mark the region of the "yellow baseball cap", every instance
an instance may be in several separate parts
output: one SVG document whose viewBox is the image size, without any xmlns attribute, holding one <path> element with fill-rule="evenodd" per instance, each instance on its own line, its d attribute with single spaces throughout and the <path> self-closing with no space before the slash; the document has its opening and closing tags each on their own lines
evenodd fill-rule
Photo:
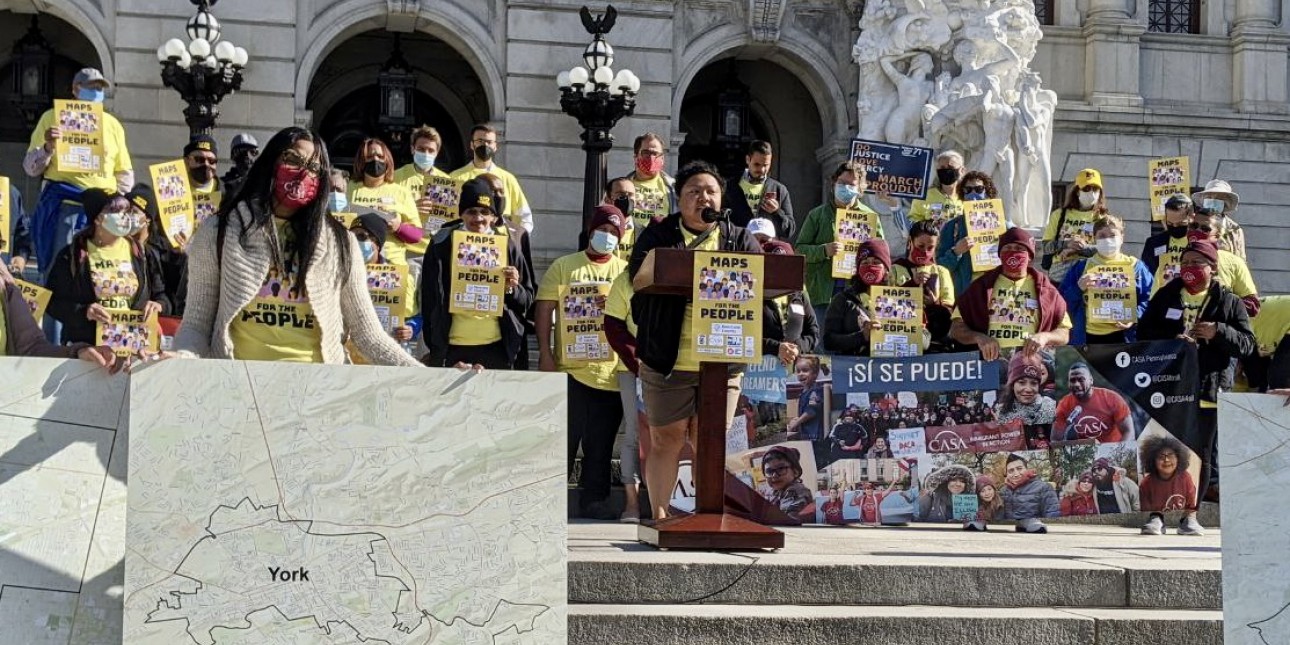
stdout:
<svg viewBox="0 0 1290 645">
<path fill-rule="evenodd" d="M 1095 169 L 1090 168 L 1079 171 L 1076 177 L 1075 183 L 1078 188 L 1084 188 L 1085 186 L 1092 185 L 1102 188 L 1102 178 L 1100 172 Z"/>
</svg>

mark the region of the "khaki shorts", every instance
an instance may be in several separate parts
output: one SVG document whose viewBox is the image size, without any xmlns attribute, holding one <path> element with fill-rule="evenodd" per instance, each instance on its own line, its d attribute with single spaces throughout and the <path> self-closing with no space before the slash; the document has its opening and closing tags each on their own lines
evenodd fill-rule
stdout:
<svg viewBox="0 0 1290 645">
<path fill-rule="evenodd" d="M 671 375 L 664 375 L 641 363 L 639 376 L 647 419 L 651 427 L 663 426 L 687 419 L 697 414 L 697 405 L 700 377 L 699 372 L 683 371 L 673 371 Z M 741 391 L 742 373 L 729 378 L 727 382 L 726 410 L 728 419 L 733 418 Z"/>
</svg>

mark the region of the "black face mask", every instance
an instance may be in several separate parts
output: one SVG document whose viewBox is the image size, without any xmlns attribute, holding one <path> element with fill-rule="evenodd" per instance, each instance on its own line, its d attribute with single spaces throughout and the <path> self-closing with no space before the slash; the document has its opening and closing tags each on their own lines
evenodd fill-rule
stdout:
<svg viewBox="0 0 1290 645">
<path fill-rule="evenodd" d="M 1166 229 L 1170 237 L 1177 239 L 1185 237 L 1189 229 L 1187 225 L 1181 225 L 1177 226 L 1167 226 Z"/>
<path fill-rule="evenodd" d="M 243 169 L 248 169 L 254 162 L 258 155 L 258 151 L 254 150 L 245 150 L 234 155 L 233 161 L 236 166 Z"/>
<path fill-rule="evenodd" d="M 473 153 L 476 159 L 486 162 L 491 161 L 495 154 L 495 151 L 489 146 L 480 144 L 473 149 Z"/>
<path fill-rule="evenodd" d="M 364 163 L 363 170 L 364 174 L 369 177 L 375 178 L 382 177 L 386 174 L 388 167 L 384 161 L 373 159 Z"/>
<path fill-rule="evenodd" d="M 960 174 L 958 168 L 942 168 L 936 170 L 939 183 L 943 186 L 954 184 L 959 178 Z"/>
<path fill-rule="evenodd" d="M 633 206 L 631 198 L 624 196 L 613 201 L 613 203 L 626 218 L 631 218 L 633 214 Z"/>
<path fill-rule="evenodd" d="M 190 180 L 193 184 L 203 185 L 210 182 L 213 178 L 215 174 L 214 168 L 206 165 L 200 166 L 188 169 Z"/>
</svg>

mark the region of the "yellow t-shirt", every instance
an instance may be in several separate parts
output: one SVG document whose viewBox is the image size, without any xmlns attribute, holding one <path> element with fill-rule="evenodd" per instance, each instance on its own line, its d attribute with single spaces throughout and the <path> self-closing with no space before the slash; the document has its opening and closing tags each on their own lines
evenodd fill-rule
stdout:
<svg viewBox="0 0 1290 645">
<path fill-rule="evenodd" d="M 693 303 L 688 303 L 685 308 L 681 331 L 678 356 L 677 361 L 673 369 L 679 371 L 688 371 L 697 372 L 699 368 L 699 361 L 694 349 L 695 340 L 692 329 L 693 317 Z M 706 239 L 691 250 L 720 251 L 720 235 L 719 230 L 715 230 Z M 698 236 L 680 225 L 684 243 L 688 247 Z"/>
<path fill-rule="evenodd" d="M 915 267 L 912 272 L 904 266 L 898 265 L 893 265 L 892 272 L 895 284 L 902 285 L 910 281 L 913 275 L 934 274 L 936 278 L 936 296 L 942 305 L 953 310 L 955 303 L 955 294 L 952 276 L 946 268 L 937 264 Z"/>
<path fill-rule="evenodd" d="M 634 295 L 634 291 L 628 271 L 623 271 L 613 280 L 607 300 L 604 314 L 624 321 L 629 332 L 633 337 L 637 335 L 638 329 L 631 312 L 631 300 Z M 620 360 L 617 368 L 617 372 L 628 372 L 627 366 Z"/>
<path fill-rule="evenodd" d="M 107 309 L 129 310 L 139 287 L 138 279 L 133 266 L 130 245 L 126 238 L 118 238 L 112 245 L 100 248 L 91 243 L 87 243 L 88 261 L 91 274 L 91 280 L 98 303 Z"/>
<path fill-rule="evenodd" d="M 406 223 L 421 228 L 422 224 L 411 192 L 399 183 L 386 183 L 374 188 L 368 188 L 357 182 L 351 184 L 348 200 L 352 205 L 367 207 L 398 216 L 401 223 Z M 406 265 L 408 252 L 423 255 L 428 241 L 424 239 L 416 244 L 410 246 L 397 237 L 394 230 L 390 230 L 382 250 L 387 263 Z"/>
<path fill-rule="evenodd" d="M 1208 289 L 1192 295 L 1185 287 L 1181 292 L 1182 298 L 1183 314 L 1182 318 L 1185 330 L 1191 330 L 1195 324 L 1201 312 L 1202 307 L 1208 294 Z"/>
<path fill-rule="evenodd" d="M 1028 275 L 1019 281 L 1014 281 L 1001 274 L 997 279 L 990 297 L 989 316 L 990 320 L 987 335 L 997 341 L 1001 347 L 1006 349 L 1021 347 L 1028 337 L 1038 332 L 1039 318 L 1039 307 L 1036 288 L 1034 282 Z M 1057 328 L 1068 329 L 1073 326 L 1068 312 L 1059 324 Z M 956 320 L 962 320 L 961 312 L 957 307 L 951 317 Z"/>
<path fill-rule="evenodd" d="M 1260 353 L 1265 356 L 1270 356 L 1275 350 L 1278 345 L 1290 332 L 1290 296 L 1272 296 L 1261 300 L 1261 306 L 1258 315 L 1251 319 L 1251 324 Z"/>
<path fill-rule="evenodd" d="M 561 302 L 560 289 L 576 283 L 597 283 L 610 284 L 621 274 L 625 273 L 627 262 L 619 258 L 611 256 L 608 261 L 601 263 L 593 262 L 584 251 L 559 257 L 545 273 L 539 286 L 536 299 L 555 303 L 559 322 L 559 313 L 565 304 Z M 618 391 L 615 373 L 619 363 L 617 355 L 611 352 L 608 359 L 596 361 L 568 361 L 563 348 L 574 339 L 563 338 L 557 323 L 555 338 L 555 353 L 559 369 L 586 386 L 607 391 Z"/>
<path fill-rule="evenodd" d="M 656 217 L 661 218 L 669 215 L 670 203 L 669 198 L 670 190 L 661 172 L 652 179 L 646 180 L 633 180 L 636 191 L 633 201 L 633 219 L 636 227 L 641 230 L 650 224 L 651 220 Z"/>
<path fill-rule="evenodd" d="M 421 173 L 414 164 L 408 164 L 395 171 L 395 182 L 407 188 L 413 199 L 414 204 L 424 196 L 427 175 Z M 409 246 L 410 251 L 424 255 L 431 236 L 428 232 L 422 242 Z M 434 167 L 429 176 L 445 178 L 449 178 L 448 173 Z M 423 230 L 425 230 L 426 222 L 418 210 L 418 220 Z M 456 219 L 457 209 L 455 205 L 451 210 L 453 217 L 447 219 L 445 223 Z"/>
<path fill-rule="evenodd" d="M 928 189 L 926 199 L 913 201 L 910 208 L 909 217 L 910 222 L 918 222 L 930 219 L 938 223 L 938 228 L 951 219 L 962 214 L 962 202 L 954 195 L 947 195 L 934 186 Z"/>
<path fill-rule="evenodd" d="M 1044 231 L 1043 242 L 1077 239 L 1091 246 L 1094 242 L 1093 223 L 1097 216 L 1093 210 L 1084 211 L 1073 208 L 1065 210 L 1065 219 L 1059 232 L 1058 228 L 1059 222 L 1062 218 L 1062 209 L 1057 209 L 1051 213 Z"/>
<path fill-rule="evenodd" d="M 302 293 L 303 285 L 297 283 L 298 268 L 293 255 L 297 243 L 289 220 L 275 218 L 274 222 L 281 249 L 282 268 L 271 266 L 259 292 L 235 317 L 229 329 L 235 359 L 313 363 L 322 363 L 321 336 L 308 297 Z"/>
<path fill-rule="evenodd" d="M 522 227 L 522 215 L 530 210 L 529 203 L 517 178 L 511 173 L 494 164 L 485 169 L 476 168 L 471 162 L 451 173 L 450 177 L 460 184 L 476 178 L 483 174 L 492 174 L 502 180 L 505 190 L 506 202 L 502 213 L 515 227 Z"/>
<path fill-rule="evenodd" d="M 752 183 L 745 177 L 739 181 L 739 185 L 742 192 L 751 212 L 756 216 L 759 211 L 760 205 L 763 198 L 766 186 L 766 182 L 756 183 Z"/>
<path fill-rule="evenodd" d="M 1156 255 L 1158 263 L 1151 294 L 1153 297 L 1160 288 L 1180 276 L 1180 256 L 1182 251 L 1188 244 L 1188 239 L 1184 236 L 1180 238 L 1169 237 L 1167 243 L 1149 251 Z"/>
<path fill-rule="evenodd" d="M 451 314 L 451 323 L 449 333 L 449 344 L 457 346 L 480 346 L 493 344 L 502 340 L 499 318 L 485 315 L 469 314 Z"/>
<path fill-rule="evenodd" d="M 1089 258 L 1085 265 L 1085 273 L 1094 268 L 1100 266 L 1121 267 L 1123 276 L 1127 276 L 1126 286 L 1113 291 L 1123 291 L 1129 297 L 1124 303 L 1125 310 L 1132 314 L 1132 320 L 1126 322 L 1137 322 L 1137 284 L 1135 271 L 1137 259 L 1121 252 L 1115 259 L 1107 259 L 1099 254 Z M 1091 295 L 1094 289 L 1084 291 L 1084 301 L 1086 317 L 1086 333 L 1096 335 L 1109 335 L 1121 330 L 1113 322 L 1094 321 L 1089 314 L 1092 309 Z"/>
<path fill-rule="evenodd" d="M 1219 261 L 1217 269 L 1217 280 L 1225 286 L 1237 296 L 1243 298 L 1257 294 L 1257 289 L 1247 263 L 1239 256 L 1229 251 L 1219 249 Z"/>
<path fill-rule="evenodd" d="M 615 256 L 625 261 L 629 261 L 637 232 L 639 230 L 635 225 L 625 230 L 624 235 L 620 238 L 617 249 L 615 251 Z"/>
<path fill-rule="evenodd" d="M 64 182 L 86 189 L 97 188 L 112 191 L 116 189 L 115 173 L 132 170 L 132 163 L 126 142 L 124 127 L 112 114 L 104 111 L 103 135 L 104 153 L 101 172 L 95 173 L 63 172 L 56 170 L 56 160 L 52 160 L 44 174 L 46 180 Z M 33 150 L 43 147 L 45 143 L 44 132 L 55 125 L 55 112 L 51 109 L 43 114 L 32 133 L 28 150 Z"/>
</svg>

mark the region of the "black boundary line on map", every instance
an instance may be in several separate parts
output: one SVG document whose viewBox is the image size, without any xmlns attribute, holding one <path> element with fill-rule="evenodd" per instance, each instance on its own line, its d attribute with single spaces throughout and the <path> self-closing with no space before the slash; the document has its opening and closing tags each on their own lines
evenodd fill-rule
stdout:
<svg viewBox="0 0 1290 645">
<path fill-rule="evenodd" d="M 1255 626 L 1271 621 L 1282 613 L 1290 609 L 1290 603 L 1288 603 L 1266 618 L 1246 624 L 1246 627 L 1256 631 L 1259 639 L 1266 645 L 1272 645 L 1265 636 L 1263 629 Z"/>
<path fill-rule="evenodd" d="M 458 620 L 477 628 L 487 628 L 487 623 L 492 621 L 500 609 L 503 603 L 518 607 L 539 607 L 543 610 L 533 617 L 533 623 L 544 613 L 551 610 L 550 606 L 539 603 L 518 603 L 503 599 L 499 599 L 483 624 L 476 624 L 462 617 L 457 616 L 446 622 L 427 612 L 426 615 L 435 621 L 447 627 L 454 625 Z M 517 634 L 527 633 L 536 628 L 521 630 L 514 624 L 500 631 L 493 633 L 494 638 L 515 627 Z"/>
<path fill-rule="evenodd" d="M 220 505 L 210 514 L 205 528 L 207 535 L 195 542 L 176 567 L 171 575 L 193 581 L 199 586 L 194 592 L 170 591 L 166 593 L 182 604 L 182 595 L 195 596 L 206 584 L 202 581 L 179 573 L 179 570 L 200 544 L 208 539 L 218 539 L 219 536 L 210 531 L 214 517 L 221 509 L 236 510 L 246 503 L 255 511 L 274 509 L 275 520 L 282 524 L 307 525 L 302 531 L 306 534 L 322 537 L 354 537 L 368 535 L 373 535 L 388 543 L 388 538 L 382 534 L 370 531 L 355 533 L 314 533 L 309 530 L 315 521 L 308 520 L 281 519 L 279 504 L 256 505 L 249 496 L 243 498 L 234 506 Z M 251 615 L 272 608 L 289 621 L 312 619 L 317 627 L 331 636 L 331 625 L 345 625 L 354 631 L 359 641 L 390 644 L 388 640 L 364 637 L 355 626 L 344 620 L 320 622 L 317 616 L 312 614 L 292 618 L 275 605 L 271 604 L 246 613 L 243 619 L 248 623 L 248 627 L 233 627 L 217 626 L 208 630 L 208 635 L 214 640 L 213 629 L 220 628 L 234 630 L 249 630 L 254 626 L 249 619 Z M 153 620 L 151 616 L 161 610 L 157 608 L 148 614 L 144 624 L 182 621 L 191 626 L 189 618 L 177 618 Z M 405 581 L 391 576 L 384 576 L 376 570 L 376 562 L 370 557 L 375 551 L 371 549 L 368 554 L 375 576 L 393 578 L 400 581 L 404 588 L 399 594 L 410 590 Z M 196 645 L 201 645 L 186 627 L 185 631 Z M 398 613 L 391 613 L 395 620 L 394 625 L 398 624 Z M 170 608 L 168 599 L 164 597 L 160 601 Z M 242 530 L 249 527 L 240 527 L 236 530 Z"/>
<path fill-rule="evenodd" d="M 0 584 L 0 598 L 3 598 L 4 590 L 9 588 L 36 591 L 42 591 L 54 593 L 79 594 L 80 590 L 74 591 L 66 590 L 15 584 Z"/>
</svg>

